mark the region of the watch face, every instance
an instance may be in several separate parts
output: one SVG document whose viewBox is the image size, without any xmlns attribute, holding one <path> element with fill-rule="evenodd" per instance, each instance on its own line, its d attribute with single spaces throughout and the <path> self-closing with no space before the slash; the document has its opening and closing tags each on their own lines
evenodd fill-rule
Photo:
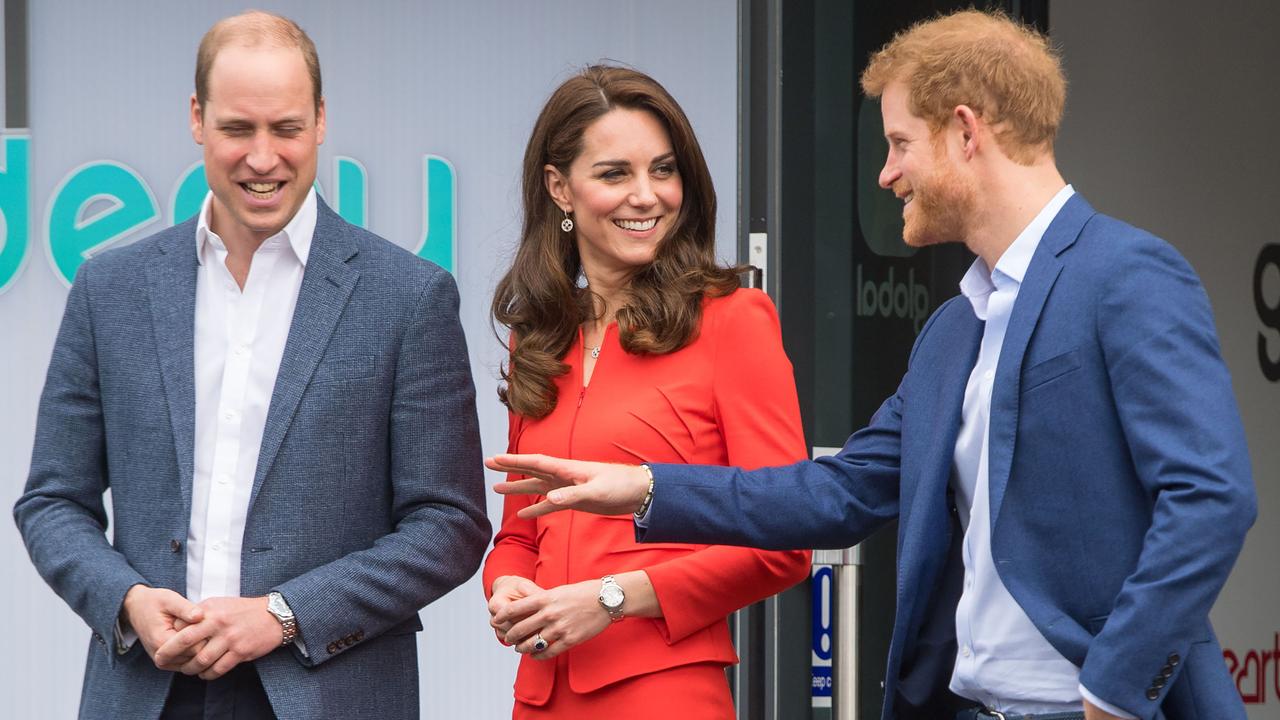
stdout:
<svg viewBox="0 0 1280 720">
<path fill-rule="evenodd" d="M 281 595 L 277 593 L 271 593 L 268 597 L 268 609 L 275 615 L 283 617 L 293 617 L 293 613 Z"/>
<path fill-rule="evenodd" d="M 622 606 L 624 599 L 624 594 L 621 588 L 616 585 L 610 584 L 604 586 L 601 590 L 599 595 L 600 601 L 606 608 L 615 609 Z"/>
</svg>

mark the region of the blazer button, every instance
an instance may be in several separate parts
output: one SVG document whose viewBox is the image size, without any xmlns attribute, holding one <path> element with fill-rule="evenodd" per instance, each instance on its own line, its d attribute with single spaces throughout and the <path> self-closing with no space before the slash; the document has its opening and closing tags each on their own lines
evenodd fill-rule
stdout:
<svg viewBox="0 0 1280 720">
<path fill-rule="evenodd" d="M 1166 664 L 1161 670 L 1161 675 L 1166 678 L 1170 678 L 1174 671 L 1171 666 Z"/>
<path fill-rule="evenodd" d="M 1148 700 L 1154 701 L 1158 699 L 1160 694 L 1158 689 L 1154 688 L 1150 688 L 1146 691 L 1145 695 Z"/>
<path fill-rule="evenodd" d="M 1163 675 L 1159 675 L 1152 679 L 1152 687 L 1159 689 L 1164 687 L 1167 681 Z"/>
<path fill-rule="evenodd" d="M 1167 659 L 1168 665 L 1172 667 L 1176 667 L 1180 662 L 1180 656 L 1176 653 L 1171 653 Z"/>
<path fill-rule="evenodd" d="M 362 630 L 360 630 L 355 633 L 355 638 L 356 642 L 358 642 L 362 640 L 364 636 L 364 634 Z"/>
<path fill-rule="evenodd" d="M 170 551 L 173 553 L 179 553 L 182 548 L 182 542 L 176 539 L 170 540 Z"/>
<path fill-rule="evenodd" d="M 326 648 L 327 652 L 331 655 L 336 654 L 338 648 L 337 648 L 336 644 L 331 642 Z"/>
<path fill-rule="evenodd" d="M 348 645 L 354 645 L 357 641 L 357 640 L 354 634 L 350 634 L 344 638 L 344 642 Z"/>
</svg>

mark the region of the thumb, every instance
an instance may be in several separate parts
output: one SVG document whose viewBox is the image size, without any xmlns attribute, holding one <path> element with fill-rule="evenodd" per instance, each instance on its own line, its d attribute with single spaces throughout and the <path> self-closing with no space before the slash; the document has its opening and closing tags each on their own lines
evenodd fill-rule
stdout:
<svg viewBox="0 0 1280 720">
<path fill-rule="evenodd" d="M 162 611 L 174 617 L 179 618 L 190 624 L 199 623 L 203 618 L 203 609 L 192 603 L 184 597 L 175 592 L 168 592 L 161 596 L 161 607 Z"/>
<path fill-rule="evenodd" d="M 563 507 L 573 507 L 583 499 L 583 492 L 579 486 L 569 486 L 552 490 L 548 493 L 547 498 L 552 504 Z"/>
</svg>

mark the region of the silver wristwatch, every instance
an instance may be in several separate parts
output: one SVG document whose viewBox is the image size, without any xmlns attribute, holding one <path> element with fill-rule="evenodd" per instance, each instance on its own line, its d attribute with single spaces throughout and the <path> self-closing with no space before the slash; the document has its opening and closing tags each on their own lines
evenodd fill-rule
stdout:
<svg viewBox="0 0 1280 720">
<path fill-rule="evenodd" d="M 282 627 L 282 646 L 286 646 L 294 642 L 297 636 L 297 626 L 295 617 L 290 607 L 279 592 L 274 591 L 267 594 L 268 603 L 266 608 L 280 623 Z"/>
<path fill-rule="evenodd" d="M 621 586 L 617 583 L 612 575 L 603 576 L 598 600 L 601 605 L 608 613 L 612 622 L 616 622 L 622 620 L 624 616 L 622 608 L 625 600 L 625 594 Z"/>
</svg>

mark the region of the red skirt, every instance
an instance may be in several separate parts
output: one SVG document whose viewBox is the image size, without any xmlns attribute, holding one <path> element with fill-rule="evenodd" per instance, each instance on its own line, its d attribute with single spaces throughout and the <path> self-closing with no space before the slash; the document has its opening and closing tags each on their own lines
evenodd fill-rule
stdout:
<svg viewBox="0 0 1280 720">
<path fill-rule="evenodd" d="M 625 679 L 586 694 L 575 693 L 570 687 L 564 655 L 556 658 L 556 678 L 550 699 L 545 705 L 535 706 L 516 700 L 512 720 L 597 720 L 602 717 L 611 720 L 653 720 L 660 717 L 669 720 L 734 720 L 734 708 L 724 667 L 714 663 L 700 663 L 680 666 Z"/>
</svg>

